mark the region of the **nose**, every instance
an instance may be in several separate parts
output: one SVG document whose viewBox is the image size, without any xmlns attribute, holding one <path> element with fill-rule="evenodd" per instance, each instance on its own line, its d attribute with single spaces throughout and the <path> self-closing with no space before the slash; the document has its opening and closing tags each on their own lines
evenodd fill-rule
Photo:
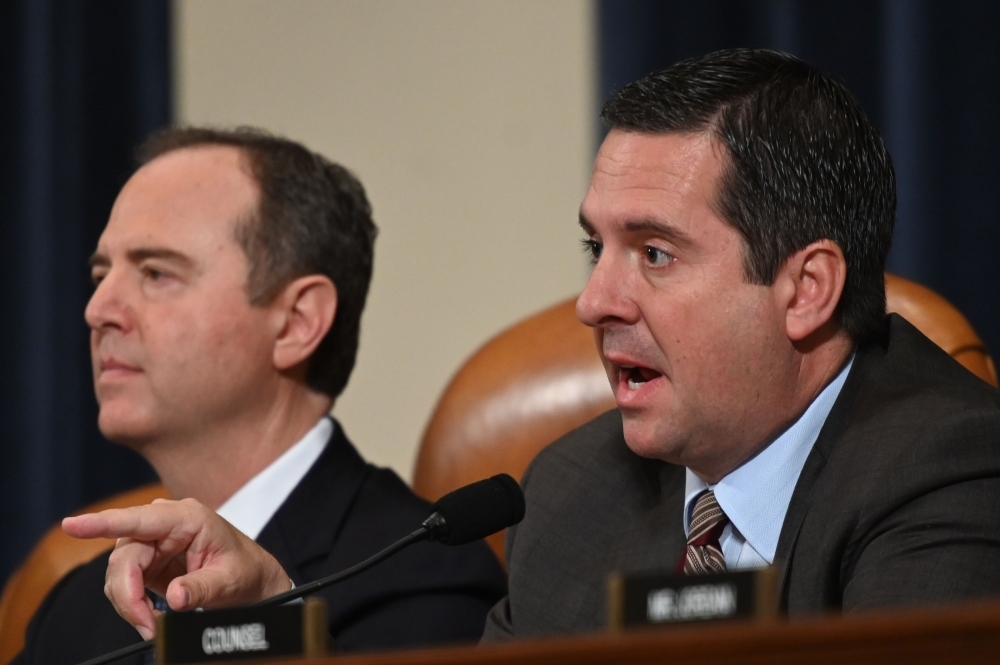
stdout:
<svg viewBox="0 0 1000 665">
<path fill-rule="evenodd" d="M 576 302 L 576 313 L 581 322 L 590 327 L 605 327 L 613 325 L 630 324 L 637 320 L 638 309 L 630 293 L 629 278 L 628 271 L 605 250 L 595 266 L 585 287 Z"/>
<path fill-rule="evenodd" d="M 132 316 L 123 285 L 116 272 L 111 269 L 97 286 L 89 301 L 85 310 L 85 319 L 89 327 L 95 332 L 111 328 L 116 328 L 126 333 L 131 328 Z"/>
</svg>

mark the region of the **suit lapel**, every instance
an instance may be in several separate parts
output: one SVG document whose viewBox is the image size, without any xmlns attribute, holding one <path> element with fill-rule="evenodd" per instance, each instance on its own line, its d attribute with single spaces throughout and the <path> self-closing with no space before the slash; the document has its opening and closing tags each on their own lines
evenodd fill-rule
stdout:
<svg viewBox="0 0 1000 665">
<path fill-rule="evenodd" d="M 849 375 L 808 457 L 797 482 L 785 516 L 776 549 L 775 562 L 780 568 L 780 590 L 781 608 L 788 608 L 788 578 L 799 533 L 812 502 L 813 491 L 848 422 L 850 414 L 866 378 L 879 358 L 884 355 L 884 349 L 876 343 L 859 348 Z"/>
<path fill-rule="evenodd" d="M 331 550 L 355 496 L 368 476 L 368 467 L 345 436 L 339 423 L 335 423 L 334 431 L 324 451 L 258 536 L 257 542 L 276 557 L 297 584 L 304 582 L 296 577 L 298 569 L 310 560 L 326 556 Z"/>
</svg>

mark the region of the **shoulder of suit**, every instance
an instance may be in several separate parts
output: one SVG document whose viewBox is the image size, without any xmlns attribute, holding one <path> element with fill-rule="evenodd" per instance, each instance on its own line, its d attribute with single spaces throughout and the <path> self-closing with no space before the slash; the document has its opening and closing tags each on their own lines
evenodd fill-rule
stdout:
<svg viewBox="0 0 1000 665">
<path fill-rule="evenodd" d="M 539 468 L 544 469 L 551 466 L 561 467 L 567 463 L 598 467 L 611 458 L 626 456 L 638 457 L 629 451 L 624 441 L 621 413 L 615 409 L 606 412 L 564 435 L 547 446 L 535 457 L 524 476 L 529 477 Z"/>
<path fill-rule="evenodd" d="M 99 598 L 106 601 L 103 591 L 109 559 L 112 549 L 101 553 L 90 561 L 74 568 L 61 578 L 48 594 L 45 603 L 52 601 L 58 602 L 65 595 L 73 596 L 81 591 L 89 595 L 95 588 L 100 592 Z"/>
<path fill-rule="evenodd" d="M 961 410 L 978 407 L 1000 410 L 1000 392 L 974 375 L 902 317 L 893 314 L 890 318 L 889 340 L 884 353 L 871 372 L 864 389 L 879 397 L 884 391 L 895 403 L 909 399 L 926 401 L 932 397 L 934 410 Z"/>
<path fill-rule="evenodd" d="M 614 494 L 624 503 L 629 503 L 627 496 L 634 495 L 638 502 L 651 493 L 656 493 L 664 480 L 663 474 L 679 468 L 661 461 L 642 458 L 631 451 L 624 440 L 621 413 L 616 409 L 603 414 L 552 443 L 536 457 L 522 479 L 522 485 L 527 495 L 538 498 L 542 494 L 553 500 L 589 501 L 595 497 Z"/>
<path fill-rule="evenodd" d="M 847 396 L 852 401 L 839 422 L 836 444 L 829 450 L 830 462 L 841 474 L 857 476 L 860 468 L 873 484 L 888 485 L 897 479 L 908 482 L 922 475 L 947 480 L 947 467 L 953 467 L 956 479 L 974 469 L 977 474 L 1000 468 L 1000 448 L 995 445 L 1000 436 L 1000 392 L 971 373 L 899 316 L 891 320 L 889 341 L 884 350 L 868 356 L 858 381 Z"/>
</svg>

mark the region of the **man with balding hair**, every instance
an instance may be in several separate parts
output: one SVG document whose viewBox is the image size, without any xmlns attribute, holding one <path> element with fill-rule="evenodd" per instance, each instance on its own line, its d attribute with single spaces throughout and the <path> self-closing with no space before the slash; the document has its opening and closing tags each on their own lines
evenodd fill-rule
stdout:
<svg viewBox="0 0 1000 665">
<path fill-rule="evenodd" d="M 393 472 L 366 464 L 329 413 L 354 367 L 362 315 L 372 271 L 375 228 L 363 186 L 345 169 L 296 143 L 253 130 L 222 131 L 196 128 L 168 130 L 151 138 L 142 150 L 142 164 L 121 191 L 91 262 L 95 290 L 87 309 L 100 429 L 108 439 L 136 450 L 150 462 L 176 501 L 153 504 L 143 523 L 148 526 L 165 510 L 200 519 L 210 514 L 223 527 L 215 542 L 239 542 L 255 564 L 271 563 L 278 572 L 245 593 L 272 594 L 344 569 L 412 531 L 430 511 Z M 152 636 L 157 611 L 214 606 L 199 590 L 223 572 L 210 566 L 197 570 L 179 594 L 167 593 L 169 582 L 195 561 L 184 554 L 192 543 L 207 544 L 201 532 L 180 528 L 148 538 L 119 539 L 117 550 L 69 573 L 51 593 L 33 619 L 19 663 L 75 663 Z M 375 569 L 325 592 L 330 632 L 341 649 L 386 648 L 478 639 L 488 609 L 505 590 L 501 567 L 482 541 L 457 548 L 420 543 Z M 124 592 L 133 602 L 123 621 L 103 593 L 110 560 L 107 592 Z M 129 583 L 119 587 L 113 571 L 125 573 Z"/>
</svg>

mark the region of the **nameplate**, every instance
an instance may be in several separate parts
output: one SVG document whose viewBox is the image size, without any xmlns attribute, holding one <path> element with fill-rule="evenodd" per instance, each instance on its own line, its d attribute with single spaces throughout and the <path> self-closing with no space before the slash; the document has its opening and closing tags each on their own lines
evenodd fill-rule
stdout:
<svg viewBox="0 0 1000 665">
<path fill-rule="evenodd" d="M 168 665 L 257 659 L 262 658 L 319 656 L 325 654 L 328 639 L 325 602 L 318 598 L 308 598 L 305 602 L 265 608 L 245 608 L 169 613 L 158 616 L 155 646 L 158 665 Z"/>
<path fill-rule="evenodd" d="M 609 627 L 613 630 L 632 627 L 745 618 L 767 619 L 777 616 L 777 572 L 775 566 L 762 570 L 733 572 L 695 576 L 650 573 L 630 575 L 613 574 L 608 580 Z"/>
</svg>

